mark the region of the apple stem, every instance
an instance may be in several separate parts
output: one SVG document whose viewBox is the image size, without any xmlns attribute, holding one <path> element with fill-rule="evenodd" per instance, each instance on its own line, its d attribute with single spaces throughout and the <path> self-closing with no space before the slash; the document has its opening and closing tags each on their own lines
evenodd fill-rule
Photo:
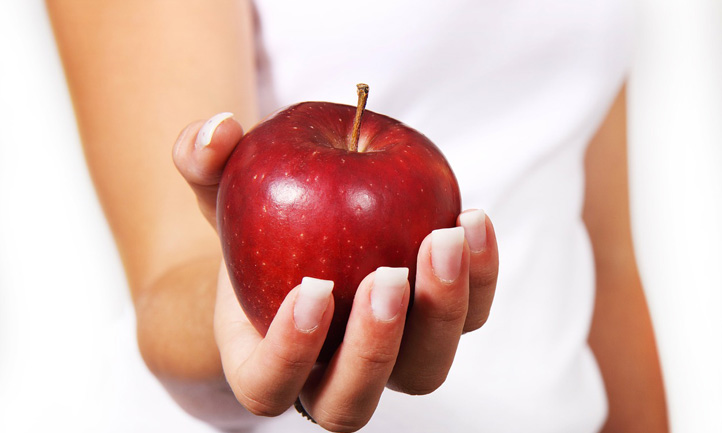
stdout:
<svg viewBox="0 0 722 433">
<path fill-rule="evenodd" d="M 353 127 L 350 147 L 350 151 L 355 152 L 362 152 L 365 150 L 365 146 L 361 149 L 358 148 L 360 133 L 361 120 L 368 96 L 369 90 L 369 85 L 361 83 L 357 85 L 358 102 Z"/>
</svg>

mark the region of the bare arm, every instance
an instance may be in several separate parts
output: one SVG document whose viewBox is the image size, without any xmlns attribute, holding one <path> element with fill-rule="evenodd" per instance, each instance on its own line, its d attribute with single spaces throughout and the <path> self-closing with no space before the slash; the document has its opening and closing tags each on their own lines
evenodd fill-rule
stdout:
<svg viewBox="0 0 722 433">
<path fill-rule="evenodd" d="M 233 110 L 237 118 L 250 125 L 257 119 L 250 4 L 246 1 L 105 0 L 101 2 L 76 0 L 48 1 L 47 5 L 64 65 L 92 178 L 119 248 L 129 282 L 138 320 L 138 339 L 144 361 L 169 389 L 186 388 L 177 378 L 206 382 L 214 379 L 224 385 L 221 365 L 212 330 L 216 277 L 220 260 L 217 237 L 198 210 L 195 197 L 173 165 L 169 150 L 181 126 L 193 119 L 206 118 L 219 111 Z M 188 395 L 187 391 L 174 394 L 177 399 Z"/>
<path fill-rule="evenodd" d="M 668 432 L 666 407 L 663 384 L 652 325 L 635 260 L 630 226 L 626 144 L 626 108 L 625 93 L 622 89 L 604 123 L 591 143 L 586 156 L 586 195 L 584 217 L 593 245 L 597 275 L 597 294 L 593 321 L 589 341 L 599 363 L 606 386 L 609 402 L 609 416 L 603 432 Z"/>
</svg>

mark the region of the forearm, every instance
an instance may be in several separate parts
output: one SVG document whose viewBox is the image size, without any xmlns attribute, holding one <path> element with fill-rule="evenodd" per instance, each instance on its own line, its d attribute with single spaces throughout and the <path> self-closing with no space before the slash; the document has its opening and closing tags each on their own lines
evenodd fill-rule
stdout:
<svg viewBox="0 0 722 433">
<path fill-rule="evenodd" d="M 231 111 L 242 124 L 251 125 L 257 120 L 251 10 L 247 1 L 208 2 L 204 1 L 132 0 L 108 0 L 101 2 L 74 0 L 48 1 L 48 8 L 63 62 L 90 173 L 121 253 L 133 293 L 159 277 L 167 268 L 188 260 L 187 252 L 206 251 L 216 244 L 212 230 L 196 210 L 195 197 L 172 164 L 171 147 L 182 127 L 191 121 L 204 118 L 221 111 Z"/>
<path fill-rule="evenodd" d="M 209 421 L 205 414 L 224 406 L 218 401 L 229 401 L 213 336 L 213 306 L 220 256 L 219 239 L 199 210 L 193 193 L 174 166 L 171 156 L 172 145 L 182 126 L 220 111 L 233 111 L 238 119 L 250 126 L 257 120 L 251 11 L 249 1 L 207 2 L 203 0 L 178 2 L 167 0 L 108 0 L 100 2 L 76 0 L 46 1 L 65 70 L 91 175 L 123 261 L 138 319 L 138 336 L 141 352 L 147 364 L 185 409 Z M 220 399 L 207 398 L 211 393 Z"/>
<path fill-rule="evenodd" d="M 219 243 L 213 229 L 198 210 L 194 195 L 173 164 L 171 149 L 180 129 L 190 121 L 221 111 L 237 110 L 237 117 L 250 121 L 255 117 L 252 62 L 247 59 L 250 42 L 249 18 L 242 9 L 248 2 L 219 2 L 211 9 L 206 1 L 173 2 L 169 1 L 109 0 L 101 2 L 48 0 L 48 7 L 64 65 L 90 172 L 125 266 L 134 303 L 161 295 L 146 295 L 145 290 L 162 285 L 175 271 L 184 269 L 200 257 L 220 257 Z M 248 21 L 245 29 L 236 29 L 244 20 Z M 216 280 L 215 272 L 204 285 Z M 205 26 L 212 27 L 212 31 L 203 31 Z"/>
</svg>

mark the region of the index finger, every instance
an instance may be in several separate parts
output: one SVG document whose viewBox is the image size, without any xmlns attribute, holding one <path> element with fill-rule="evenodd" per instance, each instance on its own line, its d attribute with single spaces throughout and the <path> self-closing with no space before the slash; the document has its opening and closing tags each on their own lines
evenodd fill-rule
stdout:
<svg viewBox="0 0 722 433">
<path fill-rule="evenodd" d="M 334 307 L 331 291 L 333 283 L 329 281 L 304 278 L 302 284 L 289 292 L 279 309 L 265 337 L 261 337 L 245 316 L 236 300 L 227 277 L 220 283 L 226 287 L 219 287 L 218 302 L 215 323 L 215 332 L 225 376 L 238 401 L 253 414 L 261 416 L 277 416 L 289 408 L 296 400 L 318 357 L 332 319 Z"/>
</svg>

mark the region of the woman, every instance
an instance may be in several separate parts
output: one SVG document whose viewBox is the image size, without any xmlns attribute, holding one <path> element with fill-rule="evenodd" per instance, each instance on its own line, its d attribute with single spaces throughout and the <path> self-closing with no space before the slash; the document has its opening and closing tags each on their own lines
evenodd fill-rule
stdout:
<svg viewBox="0 0 722 433">
<path fill-rule="evenodd" d="M 367 2 L 357 11 L 337 3 L 197 2 L 48 2 L 74 102 L 91 172 L 122 255 L 136 309 L 139 347 L 148 366 L 183 409 L 214 426 L 229 430 L 254 427 L 259 431 L 301 431 L 314 428 L 294 413 L 267 419 L 285 412 L 298 397 L 309 414 L 326 430 L 351 431 L 368 424 L 367 431 L 599 431 L 667 431 L 663 390 L 651 325 L 633 257 L 627 203 L 624 79 L 628 50 L 628 21 L 622 2 L 549 2 L 457 2 L 423 7 L 411 2 Z M 422 243 L 414 305 L 406 323 L 408 284 L 390 286 L 403 301 L 389 321 L 378 320 L 366 296 L 358 296 L 344 346 L 331 366 L 306 383 L 333 306 L 327 295 L 316 297 L 316 325 L 299 329 L 300 301 L 313 290 L 302 286 L 291 292 L 265 339 L 249 326 L 232 294 L 214 231 L 216 186 L 227 157 L 246 128 L 281 105 L 311 99 L 351 102 L 355 82 L 366 81 L 373 85 L 369 109 L 393 116 L 424 132 L 445 152 L 459 179 L 465 206 L 483 207 L 495 216 L 496 233 L 482 212 L 459 217 L 467 238 L 442 260 L 455 270 L 450 282 L 438 278 L 432 237 Z M 170 163 L 168 144 L 187 120 L 231 110 L 239 122 L 223 115 L 189 125 L 175 142 L 174 161 L 184 180 Z M 497 277 L 497 236 L 502 264 L 492 318 L 484 327 Z M 373 274 L 358 290 L 369 297 L 380 281 Z M 403 394 L 430 394 L 414 399 Z"/>
</svg>

